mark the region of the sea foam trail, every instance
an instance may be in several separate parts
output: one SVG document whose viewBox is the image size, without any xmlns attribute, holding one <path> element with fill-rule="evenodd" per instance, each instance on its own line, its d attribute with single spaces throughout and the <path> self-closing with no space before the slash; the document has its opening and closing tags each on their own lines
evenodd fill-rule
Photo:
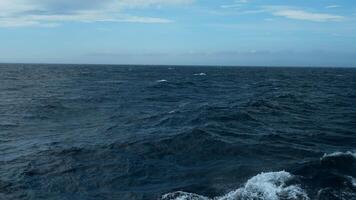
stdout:
<svg viewBox="0 0 356 200">
<path fill-rule="evenodd" d="M 303 189 L 298 185 L 287 185 L 287 181 L 292 180 L 294 176 L 286 171 L 276 172 L 262 173 L 255 176 L 248 180 L 244 186 L 223 196 L 219 197 L 211 198 L 206 197 L 195 194 L 183 192 L 179 192 L 169 193 L 162 196 L 160 200 L 250 200 L 254 199 L 259 200 L 278 200 L 282 199 L 295 200 L 309 200 L 309 198 Z"/>
</svg>

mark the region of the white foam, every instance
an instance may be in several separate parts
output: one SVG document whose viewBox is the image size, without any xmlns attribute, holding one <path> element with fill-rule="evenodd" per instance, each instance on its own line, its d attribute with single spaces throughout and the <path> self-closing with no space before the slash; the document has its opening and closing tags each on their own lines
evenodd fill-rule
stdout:
<svg viewBox="0 0 356 200">
<path fill-rule="evenodd" d="M 160 80 L 155 81 L 159 83 L 163 82 L 167 82 L 167 80 L 163 79 L 161 80 Z"/>
<path fill-rule="evenodd" d="M 349 179 L 353 186 L 354 187 L 356 188 L 356 178 L 352 177 L 353 176 L 348 176 Z"/>
<path fill-rule="evenodd" d="M 162 196 L 161 200 L 210 200 L 209 198 L 202 196 L 196 194 L 190 193 L 179 191 L 178 192 L 170 193 L 166 194 Z"/>
<path fill-rule="evenodd" d="M 214 198 L 209 200 L 250 200 L 254 199 L 263 200 L 277 200 L 281 199 L 298 200 L 309 200 L 308 196 L 300 186 L 294 185 L 287 186 L 286 182 L 292 179 L 294 177 L 290 173 L 283 171 L 277 172 L 262 173 L 255 176 L 248 180 L 244 186 L 223 196 Z M 208 200 L 210 198 L 194 194 L 182 192 L 175 192 L 163 196 L 161 200 Z"/>
<path fill-rule="evenodd" d="M 169 114 L 173 114 L 177 112 L 176 110 L 173 110 L 168 112 Z"/>
<path fill-rule="evenodd" d="M 356 159 L 356 153 L 354 152 L 348 151 L 346 152 L 336 152 L 328 154 L 324 154 L 322 158 L 321 159 L 321 160 L 325 158 L 335 157 L 342 156 L 346 156 L 344 155 L 349 156 L 347 155 L 352 156 Z"/>
<path fill-rule="evenodd" d="M 262 173 L 248 180 L 244 187 L 240 188 L 235 191 L 231 192 L 225 196 L 219 199 L 220 200 L 250 199 L 273 200 L 278 200 L 282 197 L 289 197 L 286 199 L 308 199 L 307 195 L 304 192 L 300 187 L 296 185 L 286 186 L 286 182 L 292 179 L 294 177 L 290 173 L 283 171 L 279 172 Z"/>
<path fill-rule="evenodd" d="M 196 73 L 198 74 L 193 74 L 196 76 L 206 76 L 206 73 Z"/>
</svg>

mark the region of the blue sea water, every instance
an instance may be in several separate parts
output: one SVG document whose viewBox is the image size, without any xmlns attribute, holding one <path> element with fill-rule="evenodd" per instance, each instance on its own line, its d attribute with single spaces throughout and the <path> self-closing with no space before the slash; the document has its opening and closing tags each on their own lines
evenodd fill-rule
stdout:
<svg viewBox="0 0 356 200">
<path fill-rule="evenodd" d="M 288 200 L 299 199 L 308 200 L 356 199 L 356 69 L 335 68 L 199 67 L 164 66 L 48 65 L 0 64 L 0 199 L 9 200 L 35 199 L 68 200 L 104 200 L 109 199 L 122 200 Z"/>
</svg>

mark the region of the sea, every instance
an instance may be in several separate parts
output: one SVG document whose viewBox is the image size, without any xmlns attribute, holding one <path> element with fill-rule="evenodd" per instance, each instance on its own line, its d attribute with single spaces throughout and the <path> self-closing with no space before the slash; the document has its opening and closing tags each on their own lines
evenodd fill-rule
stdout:
<svg viewBox="0 0 356 200">
<path fill-rule="evenodd" d="M 195 66 L 144 66 L 25 64 L 0 64 L 0 200 L 356 200 L 356 68 L 250 67 Z"/>
</svg>

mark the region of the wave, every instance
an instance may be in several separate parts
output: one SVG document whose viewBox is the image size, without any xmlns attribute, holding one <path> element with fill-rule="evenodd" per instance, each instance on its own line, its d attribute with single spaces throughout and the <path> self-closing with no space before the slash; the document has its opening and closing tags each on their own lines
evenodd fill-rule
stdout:
<svg viewBox="0 0 356 200">
<path fill-rule="evenodd" d="M 324 156 L 320 159 L 323 160 L 328 158 L 337 157 L 352 157 L 356 159 L 356 152 L 346 151 L 348 152 L 336 152 L 328 154 L 324 154 Z"/>
<path fill-rule="evenodd" d="M 164 79 L 163 79 L 161 80 L 160 80 L 155 81 L 159 83 L 166 82 L 168 81 Z"/>
<path fill-rule="evenodd" d="M 356 189 L 356 178 L 349 176 L 351 177 L 349 177 L 352 184 Z"/>
<path fill-rule="evenodd" d="M 196 73 L 198 74 L 193 74 L 196 76 L 206 76 L 206 73 Z"/>
<path fill-rule="evenodd" d="M 219 197 L 211 198 L 206 197 L 195 194 L 183 192 L 179 192 L 169 193 L 162 196 L 161 200 L 253 200 L 274 200 L 285 199 L 292 200 L 296 199 L 301 200 L 308 200 L 309 198 L 303 189 L 298 185 L 291 185 L 287 183 L 295 177 L 293 175 L 285 171 L 281 171 L 279 172 L 274 172 L 262 173 L 255 176 L 248 180 L 244 186 L 223 196 Z"/>
<path fill-rule="evenodd" d="M 336 152 L 324 155 L 318 160 L 305 163 L 295 169 L 291 169 L 290 172 L 285 171 L 261 173 L 249 179 L 242 187 L 221 196 L 211 198 L 192 193 L 182 192 L 183 191 L 169 193 L 162 196 L 160 200 L 306 200 L 313 199 L 320 200 L 343 199 L 351 200 L 356 198 L 356 153 L 348 151 L 346 152 Z"/>
</svg>

